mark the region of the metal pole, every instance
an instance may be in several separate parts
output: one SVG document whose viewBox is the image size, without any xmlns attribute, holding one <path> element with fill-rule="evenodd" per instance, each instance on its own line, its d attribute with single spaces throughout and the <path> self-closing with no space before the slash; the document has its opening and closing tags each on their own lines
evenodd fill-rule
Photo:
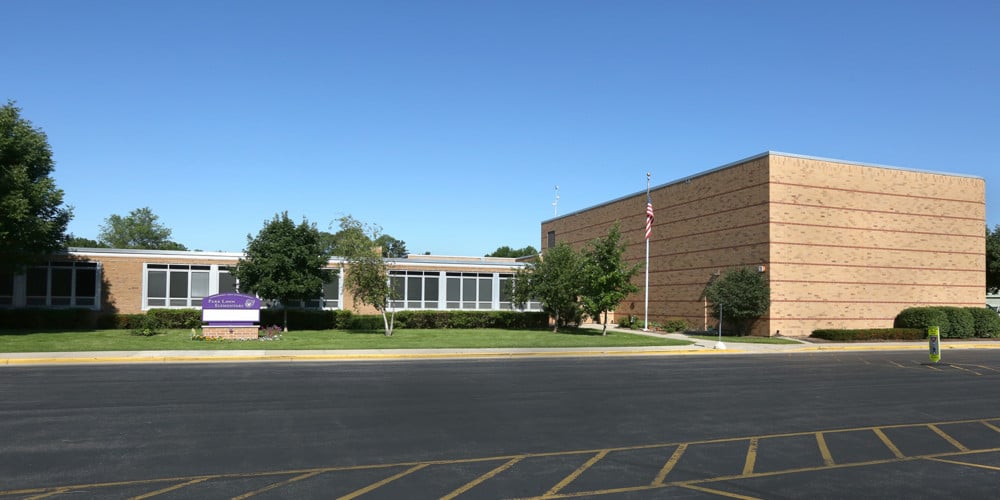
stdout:
<svg viewBox="0 0 1000 500">
<path fill-rule="evenodd" d="M 648 315 L 649 293 L 649 260 L 650 238 L 646 238 L 645 255 L 645 280 L 644 317 L 644 326 L 643 331 L 648 331 Z M 650 192 L 650 181 L 651 173 L 647 171 L 647 200 L 649 200 Z"/>
<path fill-rule="evenodd" d="M 722 350 L 726 350 L 726 345 L 722 341 L 721 336 L 722 338 L 722 310 L 723 306 L 719 303 L 719 312 L 718 335 L 718 340 L 716 346 L 715 344 L 715 349 Z"/>
</svg>

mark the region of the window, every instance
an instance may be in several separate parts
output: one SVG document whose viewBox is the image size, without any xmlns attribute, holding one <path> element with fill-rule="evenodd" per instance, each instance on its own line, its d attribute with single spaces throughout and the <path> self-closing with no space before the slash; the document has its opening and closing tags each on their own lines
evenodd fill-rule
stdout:
<svg viewBox="0 0 1000 500">
<path fill-rule="evenodd" d="M 547 234 L 547 248 L 552 248 L 556 246 L 556 240 L 555 231 L 548 231 Z"/>
<path fill-rule="evenodd" d="M 493 273 L 446 273 L 446 309 L 491 309 L 493 305 Z"/>
<path fill-rule="evenodd" d="M 439 309 L 439 292 L 440 272 L 434 271 L 430 272 L 416 271 L 390 271 L 389 276 L 391 286 L 393 290 L 393 295 L 396 299 L 391 302 L 392 307 L 400 309 Z"/>
<path fill-rule="evenodd" d="M 25 278 L 26 305 L 38 307 L 82 307 L 95 308 L 99 307 L 99 293 L 98 264 L 91 262 L 49 262 L 44 265 L 28 267 Z M 12 303 L 13 287 L 12 274 L 7 278 L 0 277 L 0 305 Z M 9 288 L 4 292 L 4 280 Z"/>
<path fill-rule="evenodd" d="M 334 271 L 331 281 L 323 285 L 322 295 L 320 298 L 303 301 L 301 300 L 293 300 L 289 301 L 289 308 L 322 309 L 336 309 L 340 307 L 340 277 L 338 273 Z M 221 286 L 221 276 L 220 278 L 220 288 Z"/>
<path fill-rule="evenodd" d="M 237 293 L 237 285 L 235 277 L 231 273 L 229 268 L 220 267 L 218 276 L 219 284 L 217 293 Z"/>
<path fill-rule="evenodd" d="M 204 265 L 158 264 L 146 264 L 146 292 L 145 307 L 200 307 L 202 298 L 210 295 L 210 280 L 211 266 Z"/>
<path fill-rule="evenodd" d="M 510 310 L 515 309 L 513 302 L 513 287 L 516 286 L 515 281 L 515 276 L 512 274 L 500 274 L 499 301 L 499 308 L 503 310 Z M 530 299 L 524 306 L 522 310 L 531 311 L 537 311 L 541 310 L 541 303 L 535 299 Z"/>
<path fill-rule="evenodd" d="M 13 306 L 14 276 L 12 272 L 0 272 L 0 306 Z"/>
</svg>

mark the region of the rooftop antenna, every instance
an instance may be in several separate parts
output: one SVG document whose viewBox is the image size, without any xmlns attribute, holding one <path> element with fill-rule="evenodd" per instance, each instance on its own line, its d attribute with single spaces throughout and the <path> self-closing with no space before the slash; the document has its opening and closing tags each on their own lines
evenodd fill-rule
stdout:
<svg viewBox="0 0 1000 500">
<path fill-rule="evenodd" d="M 558 204 L 560 196 L 559 195 L 559 186 L 555 184 L 555 196 L 554 200 L 552 204 L 554 208 L 554 216 L 558 216 Z"/>
</svg>

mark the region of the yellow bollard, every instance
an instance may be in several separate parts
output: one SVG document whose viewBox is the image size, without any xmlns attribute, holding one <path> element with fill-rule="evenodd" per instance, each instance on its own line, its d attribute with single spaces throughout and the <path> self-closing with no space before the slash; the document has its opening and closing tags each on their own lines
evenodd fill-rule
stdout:
<svg viewBox="0 0 1000 500">
<path fill-rule="evenodd" d="M 929 352 L 930 362 L 937 363 L 941 360 L 940 343 L 940 334 L 938 326 L 930 326 L 928 329 Z"/>
</svg>

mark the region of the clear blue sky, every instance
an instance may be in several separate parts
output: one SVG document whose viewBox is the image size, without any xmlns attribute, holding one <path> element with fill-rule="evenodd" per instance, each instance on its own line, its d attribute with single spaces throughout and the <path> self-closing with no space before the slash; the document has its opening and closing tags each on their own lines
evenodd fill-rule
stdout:
<svg viewBox="0 0 1000 500">
<path fill-rule="evenodd" d="M 502 245 L 540 247 L 540 222 L 553 216 L 554 185 L 560 186 L 560 215 L 645 189 L 645 172 L 650 171 L 656 186 L 768 150 L 983 177 L 987 182 L 987 223 L 1000 225 L 1000 191 L 1000 1 L 513 1 L 68 1 L 3 2 L 4 43 L 0 44 L 0 100 L 15 99 L 24 116 L 47 133 L 57 163 L 54 177 L 76 212 L 69 232 L 94 239 L 104 218 L 148 205 L 173 232 L 173 239 L 193 249 L 237 251 L 277 212 L 314 222 L 323 230 L 343 214 L 378 224 L 416 253 L 483 255 Z"/>
</svg>

